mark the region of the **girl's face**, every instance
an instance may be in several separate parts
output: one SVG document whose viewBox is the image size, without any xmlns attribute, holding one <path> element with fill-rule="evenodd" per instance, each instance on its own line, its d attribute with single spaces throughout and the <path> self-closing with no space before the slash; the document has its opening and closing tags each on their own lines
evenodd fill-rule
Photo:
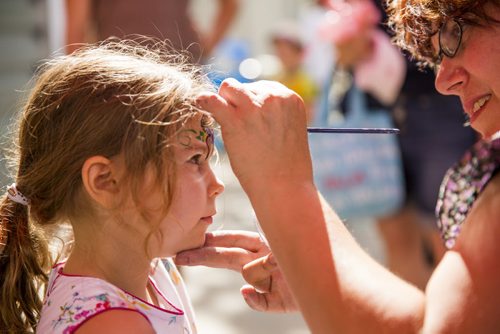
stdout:
<svg viewBox="0 0 500 334">
<path fill-rule="evenodd" d="M 213 140 L 200 125 L 193 123 L 180 133 L 178 140 L 174 145 L 176 176 L 176 184 L 171 205 L 166 218 L 160 216 L 163 201 L 160 188 L 154 178 L 147 175 L 145 183 L 150 183 L 149 189 L 156 189 L 148 194 L 148 203 L 146 209 L 156 218 L 161 220 L 160 226 L 161 236 L 151 238 L 150 249 L 154 257 L 161 257 L 172 256 L 183 250 L 200 247 L 204 244 L 207 228 L 212 224 L 216 209 L 215 201 L 217 196 L 223 192 L 224 186 L 216 177 L 209 164 L 209 147 L 206 140 Z"/>
<path fill-rule="evenodd" d="M 460 97 L 465 112 L 469 117 L 471 126 L 487 139 L 500 130 L 500 77 L 499 73 L 500 65 L 500 25 L 495 23 L 482 26 L 471 26 L 464 23 L 461 43 L 456 55 L 452 58 L 444 56 L 437 72 L 435 84 L 438 91 L 446 95 L 456 95 Z M 496 19 L 500 19 L 500 8 L 488 4 L 485 8 L 487 14 Z M 435 50 L 439 50 L 438 35 L 433 37 L 433 43 Z"/>
</svg>

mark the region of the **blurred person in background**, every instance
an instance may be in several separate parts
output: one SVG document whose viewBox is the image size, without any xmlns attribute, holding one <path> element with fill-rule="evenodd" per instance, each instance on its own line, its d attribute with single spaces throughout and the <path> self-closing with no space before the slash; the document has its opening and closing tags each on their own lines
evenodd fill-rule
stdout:
<svg viewBox="0 0 500 334">
<path fill-rule="evenodd" d="M 310 2 L 300 10 L 298 20 L 305 45 L 304 50 L 303 66 L 305 70 L 312 78 L 318 87 L 322 88 L 330 82 L 330 75 L 334 60 L 334 49 L 331 42 L 323 37 L 320 31 L 325 17 L 330 9 L 330 0 L 316 0 Z"/>
<path fill-rule="evenodd" d="M 330 85 L 336 86 L 339 103 L 344 103 L 343 99 L 348 91 L 354 85 L 365 93 L 373 106 L 389 109 L 397 98 L 403 83 L 405 67 L 404 59 L 398 50 L 390 43 L 390 39 L 379 25 L 381 18 L 381 13 L 372 0 L 341 0 L 329 2 L 329 10 L 324 17 L 319 33 L 324 40 L 328 40 L 332 44 L 334 51 L 334 64 L 330 70 L 333 74 Z M 340 78 L 335 75 L 340 72 L 344 72 L 348 78 L 346 82 L 339 82 Z"/>
<path fill-rule="evenodd" d="M 464 151 L 473 144 L 476 138 L 473 130 L 464 126 L 464 117 L 460 115 L 460 100 L 453 96 L 444 96 L 438 93 L 434 86 L 435 75 L 428 69 L 419 68 L 407 54 L 396 56 L 387 45 L 388 36 L 380 22 L 386 22 L 385 12 L 379 0 L 330 1 L 330 7 L 339 14 L 340 19 L 330 17 L 332 23 L 324 25 L 325 33 L 335 43 L 336 65 L 349 70 L 356 85 L 367 93 L 369 103 L 374 107 L 384 107 L 393 114 L 395 124 L 401 131 L 398 137 L 402 156 L 405 179 L 406 196 L 404 206 L 396 212 L 377 218 L 377 226 L 385 247 L 385 263 L 390 270 L 421 288 L 425 287 L 431 273 L 445 251 L 435 224 L 435 205 L 438 195 L 440 183 L 448 167 L 460 158 Z M 373 31 L 372 25 L 378 25 L 377 29 Z M 402 61 L 406 62 L 404 66 L 398 65 Z M 337 81 L 334 85 L 341 86 Z"/>
<path fill-rule="evenodd" d="M 294 21 L 289 20 L 280 22 L 275 26 L 271 33 L 271 38 L 274 51 L 281 64 L 280 71 L 274 77 L 268 78 L 280 82 L 301 96 L 305 103 L 308 115 L 309 124 L 313 118 L 314 106 L 317 95 L 318 96 L 319 90 L 311 76 L 303 69 L 303 63 L 305 48 L 305 44 L 302 37 L 299 25 Z"/>
<path fill-rule="evenodd" d="M 66 52 L 70 53 L 79 47 L 79 43 L 95 42 L 113 36 L 120 38 L 126 37 L 131 39 L 131 35 L 140 35 L 168 40 L 174 50 L 187 50 L 191 56 L 194 62 L 201 62 L 209 55 L 224 36 L 236 16 L 239 6 L 239 0 L 217 0 L 218 10 L 210 31 L 201 31 L 197 25 L 190 16 L 189 9 L 190 1 L 166 0 L 66 0 L 67 21 L 66 26 Z"/>
</svg>

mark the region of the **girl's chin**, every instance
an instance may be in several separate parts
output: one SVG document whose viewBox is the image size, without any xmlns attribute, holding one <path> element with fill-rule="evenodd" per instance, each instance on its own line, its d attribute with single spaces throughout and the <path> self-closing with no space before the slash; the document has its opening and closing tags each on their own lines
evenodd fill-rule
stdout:
<svg viewBox="0 0 500 334">
<path fill-rule="evenodd" d="M 183 247 L 181 247 L 174 252 L 175 253 L 168 256 L 165 257 L 169 257 L 174 256 L 177 254 L 181 252 L 199 248 L 203 246 L 205 243 L 205 238 L 203 235 L 203 238 L 198 242 L 194 243 L 194 242 L 187 245 Z"/>
</svg>

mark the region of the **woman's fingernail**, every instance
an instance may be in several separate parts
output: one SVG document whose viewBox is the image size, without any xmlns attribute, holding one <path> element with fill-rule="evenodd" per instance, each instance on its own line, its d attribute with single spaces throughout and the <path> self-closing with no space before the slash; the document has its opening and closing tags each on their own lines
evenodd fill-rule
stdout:
<svg viewBox="0 0 500 334">
<path fill-rule="evenodd" d="M 267 263 L 273 266 L 276 266 L 277 264 L 277 263 L 274 257 L 273 253 L 269 253 L 267 256 Z"/>
<path fill-rule="evenodd" d="M 243 297 L 246 303 L 251 307 L 255 305 L 255 301 L 253 295 L 253 293 L 248 290 L 245 290 L 241 291 Z"/>
<path fill-rule="evenodd" d="M 211 92 L 206 92 L 199 94 L 196 98 L 196 103 L 201 106 L 203 105 L 207 105 L 211 99 L 213 99 L 215 94 Z"/>
</svg>

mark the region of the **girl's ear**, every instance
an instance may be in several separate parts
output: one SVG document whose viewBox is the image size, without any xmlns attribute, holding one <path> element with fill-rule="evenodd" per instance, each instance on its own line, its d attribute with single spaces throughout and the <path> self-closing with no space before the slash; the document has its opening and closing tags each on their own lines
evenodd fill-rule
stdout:
<svg viewBox="0 0 500 334">
<path fill-rule="evenodd" d="M 120 176 L 122 173 L 120 165 L 117 161 L 111 160 L 102 156 L 92 156 L 85 161 L 81 173 L 83 185 L 88 195 L 97 203 L 106 208 L 111 208 L 116 201 L 117 195 L 119 192 L 119 184 Z"/>
</svg>

